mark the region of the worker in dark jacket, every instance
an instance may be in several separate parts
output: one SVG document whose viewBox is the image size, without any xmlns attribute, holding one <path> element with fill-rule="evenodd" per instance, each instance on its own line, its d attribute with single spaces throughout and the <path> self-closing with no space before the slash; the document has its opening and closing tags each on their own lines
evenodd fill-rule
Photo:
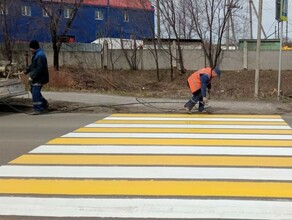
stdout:
<svg viewBox="0 0 292 220">
<path fill-rule="evenodd" d="M 204 107 L 208 102 L 207 93 L 207 87 L 210 91 L 211 87 L 211 82 L 212 78 L 216 77 L 220 77 L 221 73 L 220 69 L 218 68 L 213 68 L 215 69 L 209 68 L 202 68 L 192 74 L 188 79 L 188 85 L 193 95 L 192 97 L 184 106 L 188 113 L 191 113 L 192 108 L 194 107 L 197 102 L 199 102 L 199 112 L 204 112 L 206 111 Z"/>
<path fill-rule="evenodd" d="M 48 103 L 46 99 L 42 96 L 41 91 L 42 87 L 49 82 L 49 77 L 47 59 L 45 54 L 41 48 L 40 47 L 38 41 L 34 40 L 32 40 L 29 45 L 29 47 L 33 55 L 31 61 L 31 63 L 27 69 L 25 73 L 26 74 L 28 74 L 29 78 L 29 84 L 30 82 L 32 96 L 34 112 L 33 114 L 40 114 L 44 112 L 48 107 Z"/>
</svg>

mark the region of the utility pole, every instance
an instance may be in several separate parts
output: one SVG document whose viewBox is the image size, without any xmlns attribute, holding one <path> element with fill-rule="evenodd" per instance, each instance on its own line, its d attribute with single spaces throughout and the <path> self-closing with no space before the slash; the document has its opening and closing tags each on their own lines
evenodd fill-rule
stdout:
<svg viewBox="0 0 292 220">
<path fill-rule="evenodd" d="M 226 33 L 226 49 L 229 50 L 230 42 L 230 28 L 231 26 L 232 34 L 232 35 L 234 42 L 236 42 L 235 33 L 233 18 L 232 13 L 232 9 L 239 8 L 241 8 L 237 5 L 233 2 L 234 1 L 228 0 L 227 4 L 225 5 L 227 8 L 227 16 Z"/>
<path fill-rule="evenodd" d="M 278 101 L 280 100 L 281 90 L 281 79 L 282 61 L 282 55 L 283 37 L 283 23 L 284 21 L 288 22 L 288 0 L 277 0 L 276 3 L 276 20 L 278 21 L 278 25 L 281 24 L 280 37 L 279 35 L 280 41 L 279 58 L 279 62 L 278 79 Z"/>
<path fill-rule="evenodd" d="M 253 2 L 252 0 L 251 3 L 253 7 L 253 8 L 259 22 L 259 16 L 260 16 L 257 11 Z M 265 38 L 267 38 L 266 34 L 262 25 L 261 23 L 261 28 Z M 261 4 L 262 6 L 262 3 Z M 262 12 L 261 13 L 262 15 Z"/>
<path fill-rule="evenodd" d="M 288 21 L 286 21 L 286 38 L 285 42 L 287 45 L 288 41 L 288 32 L 289 34 L 288 30 L 289 28 Z"/>
<path fill-rule="evenodd" d="M 262 14 L 263 0 L 259 0 L 259 11 L 258 22 L 257 37 L 257 41 L 256 58 L 256 62 L 255 79 L 255 92 L 254 94 L 257 99 L 259 92 L 259 81 L 260 63 L 260 52 L 261 40 L 261 36 L 262 18 Z"/>
<path fill-rule="evenodd" d="M 249 0 L 249 9 L 250 23 L 250 39 L 253 39 L 253 25 L 252 16 L 253 18 L 252 13 L 252 0 Z"/>
<path fill-rule="evenodd" d="M 279 102 L 280 98 L 281 90 L 280 92 L 281 86 L 281 78 L 282 62 L 282 53 L 283 37 L 283 21 L 279 21 L 280 24 L 281 22 L 280 37 L 280 44 L 279 57 L 279 61 L 278 76 L 278 83 L 277 98 Z"/>
</svg>

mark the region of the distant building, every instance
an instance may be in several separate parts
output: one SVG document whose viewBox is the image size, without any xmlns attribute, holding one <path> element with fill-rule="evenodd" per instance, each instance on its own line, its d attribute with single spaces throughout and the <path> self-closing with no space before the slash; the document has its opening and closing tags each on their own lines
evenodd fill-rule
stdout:
<svg viewBox="0 0 292 220">
<path fill-rule="evenodd" d="M 94 41 L 91 43 L 99 45 L 101 49 L 104 45 L 106 40 L 108 49 L 130 49 L 139 48 L 143 48 L 143 41 L 141 40 L 130 39 L 112 38 L 99 38 Z"/>
<path fill-rule="evenodd" d="M 112 38 L 137 39 L 152 38 L 154 34 L 154 9 L 149 0 L 83 0 L 82 6 L 78 10 L 77 14 L 68 33 L 64 37 L 61 30 L 56 34 L 66 42 L 75 42 L 90 43 L 99 38 Z M 10 38 L 15 41 L 26 42 L 32 39 L 35 39 L 41 42 L 51 42 L 51 37 L 49 19 L 48 15 L 42 8 L 36 0 L 15 0 L 13 1 L 6 1 L 7 6 L 0 5 L 0 20 L 4 19 L 8 21 Z M 66 6 L 62 12 L 61 22 L 66 23 L 73 7 L 73 0 L 66 0 Z M 59 0 L 46 0 L 53 5 L 57 5 Z M 1 27 L 0 32 L 0 40 L 4 42 L 4 35 Z"/>
<path fill-rule="evenodd" d="M 261 50 L 270 51 L 275 50 L 279 50 L 280 46 L 280 40 L 278 39 L 261 39 L 260 51 Z M 240 50 L 244 50 L 245 44 L 246 46 L 248 51 L 256 51 L 257 47 L 257 39 L 240 39 L 239 42 L 239 48 Z"/>
<path fill-rule="evenodd" d="M 181 48 L 186 49 L 202 49 L 202 40 L 198 39 L 179 39 L 180 44 Z M 159 43 L 157 39 L 150 39 L 152 38 L 146 39 L 147 38 L 143 39 L 143 45 L 144 49 L 153 49 L 154 47 L 154 43 L 158 48 Z M 166 38 L 168 39 L 161 38 L 163 39 L 160 39 L 160 46 L 163 48 L 167 48 L 172 45 L 175 42 L 177 46 L 177 39 L 173 38 L 173 39 Z"/>
</svg>

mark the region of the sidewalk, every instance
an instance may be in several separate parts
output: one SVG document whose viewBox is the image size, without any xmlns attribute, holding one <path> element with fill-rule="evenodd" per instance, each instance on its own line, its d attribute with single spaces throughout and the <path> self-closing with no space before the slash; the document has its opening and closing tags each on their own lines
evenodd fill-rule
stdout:
<svg viewBox="0 0 292 220">
<path fill-rule="evenodd" d="M 114 112 L 118 109 L 118 112 L 160 112 L 181 113 L 185 113 L 183 106 L 187 100 L 152 98 L 140 98 L 124 96 L 106 95 L 102 94 L 69 92 L 43 92 L 44 97 L 51 102 L 57 101 L 66 102 L 79 103 L 79 105 L 92 106 L 104 108 Z M 214 100 L 210 99 L 210 107 L 206 109 L 211 113 L 218 114 L 266 114 L 273 114 L 292 115 L 292 103 L 273 102 L 257 101 L 248 101 Z M 193 113 L 196 113 L 195 108 Z"/>
</svg>

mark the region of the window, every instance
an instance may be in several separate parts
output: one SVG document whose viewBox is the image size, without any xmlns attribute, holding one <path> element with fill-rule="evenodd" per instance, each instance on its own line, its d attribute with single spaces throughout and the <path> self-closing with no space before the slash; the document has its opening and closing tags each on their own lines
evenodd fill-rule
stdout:
<svg viewBox="0 0 292 220">
<path fill-rule="evenodd" d="M 0 7 L 0 15 L 2 15 L 6 14 L 7 15 L 8 14 L 8 10 L 7 6 L 5 6 L 1 4 Z"/>
<path fill-rule="evenodd" d="M 64 11 L 64 18 L 69 18 L 67 19 L 71 18 L 72 13 L 72 9 L 70 8 L 65 8 Z"/>
<path fill-rule="evenodd" d="M 26 5 L 22 6 L 21 7 L 21 12 L 22 16 L 31 16 L 31 7 Z"/>
<path fill-rule="evenodd" d="M 129 22 L 129 16 L 128 11 L 124 11 L 124 22 Z"/>
<path fill-rule="evenodd" d="M 96 12 L 95 10 L 95 20 L 103 20 L 104 19 L 103 16 L 103 12 L 101 10 L 97 10 Z"/>
</svg>

